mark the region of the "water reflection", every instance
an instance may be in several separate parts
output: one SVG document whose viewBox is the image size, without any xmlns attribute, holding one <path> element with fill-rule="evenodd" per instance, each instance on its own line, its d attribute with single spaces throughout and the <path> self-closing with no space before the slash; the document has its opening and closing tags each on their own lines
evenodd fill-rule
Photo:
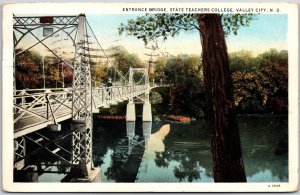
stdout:
<svg viewBox="0 0 300 195">
<path fill-rule="evenodd" d="M 148 142 L 147 142 L 145 151 L 142 162 L 140 166 L 139 173 L 137 178 L 137 182 L 190 182 L 201 179 L 200 174 L 201 172 L 206 172 L 206 169 L 200 166 L 199 162 L 198 155 L 188 155 L 192 152 L 186 152 L 195 146 L 199 146 L 197 145 L 186 142 L 181 142 L 178 140 L 172 143 L 177 145 L 176 149 L 168 147 L 171 145 L 166 145 L 167 141 L 164 140 L 169 137 L 169 134 L 172 129 L 170 124 L 162 126 L 157 132 L 151 135 Z M 205 178 L 207 181 L 210 180 L 205 173 Z M 187 148 L 182 148 L 182 146 L 187 146 Z"/>
<path fill-rule="evenodd" d="M 205 124 L 200 121 L 193 121 L 189 124 L 172 123 L 163 121 L 157 122 L 144 122 L 140 121 L 132 122 L 120 121 L 94 120 L 93 155 L 93 160 L 95 165 L 101 167 L 101 182 L 213 182 L 212 165 L 212 160 L 210 148 L 210 134 Z M 287 148 L 288 142 L 287 117 L 238 117 L 245 168 L 248 182 L 283 182 L 288 181 L 288 163 Z M 39 181 L 46 182 L 52 181 L 59 182 L 63 174 L 57 174 L 47 173 L 39 176 Z M 52 157 L 49 157 L 45 154 L 39 154 L 36 164 L 42 163 L 46 165 L 55 164 Z M 59 166 L 60 162 L 56 168 L 48 169 L 54 172 L 68 172 L 65 166 Z M 45 167 L 38 167 L 39 171 Z"/>
<path fill-rule="evenodd" d="M 145 121 L 147 122 L 142 122 L 143 137 L 144 137 L 146 144 L 147 142 L 150 138 L 152 130 L 152 121 Z"/>
<path fill-rule="evenodd" d="M 145 148 L 145 142 L 148 140 L 151 133 L 151 129 L 152 123 L 147 123 L 143 124 L 143 132 L 144 136 L 137 135 L 135 127 L 136 127 L 136 122 L 126 122 L 126 137 L 118 139 L 113 149 L 113 153 L 111 153 L 111 164 L 104 173 L 107 180 L 111 180 L 117 182 L 134 182 L 137 176 L 137 175 Z"/>
<path fill-rule="evenodd" d="M 146 139 L 145 150 L 143 157 L 143 159 L 139 170 L 139 174 L 137 178 L 137 180 L 144 176 L 142 175 L 144 174 L 148 174 L 148 172 L 150 172 L 150 176 L 153 172 L 152 167 L 151 165 L 149 170 L 149 163 L 151 163 L 151 160 L 155 159 L 156 153 L 157 152 L 163 152 L 164 150 L 164 145 L 163 141 L 166 135 L 169 133 L 170 129 L 170 125 L 165 125 L 157 132 L 151 135 L 151 129 L 152 123 L 143 122 L 143 129 L 144 135 Z"/>
<path fill-rule="evenodd" d="M 198 122 L 194 122 L 188 125 L 173 123 L 169 126 L 162 126 L 158 133 L 151 135 L 139 170 L 137 181 L 140 182 L 213 182 L 212 165 L 212 160 L 210 150 L 210 139 L 209 132 L 205 126 Z M 287 132 L 287 122 L 285 117 L 244 117 L 240 117 L 239 122 L 246 173 L 248 182 L 274 182 L 279 181 L 283 182 L 288 181 Z M 157 136 L 162 132 L 169 132 L 162 136 Z"/>
<path fill-rule="evenodd" d="M 239 125 L 241 133 L 241 141 L 244 159 L 245 169 L 248 182 L 255 181 L 259 182 L 266 181 L 264 182 L 273 181 L 278 181 L 278 180 L 283 182 L 288 180 L 288 132 L 287 117 L 239 117 Z"/>
<path fill-rule="evenodd" d="M 126 121 L 126 135 L 129 139 L 133 139 L 135 135 L 135 121 Z"/>
<path fill-rule="evenodd" d="M 271 169 L 263 169 L 265 170 L 260 170 L 260 171 L 255 173 L 252 175 L 247 177 L 247 182 L 264 182 L 268 181 L 277 182 L 287 182 L 288 180 L 288 178 L 286 177 L 281 178 L 280 176 L 274 174 Z"/>
</svg>

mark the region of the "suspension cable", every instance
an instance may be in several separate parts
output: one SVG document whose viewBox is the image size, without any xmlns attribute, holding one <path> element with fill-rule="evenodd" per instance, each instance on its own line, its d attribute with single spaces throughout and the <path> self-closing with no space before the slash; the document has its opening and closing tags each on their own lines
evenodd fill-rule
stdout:
<svg viewBox="0 0 300 195">
<path fill-rule="evenodd" d="M 137 83 L 134 83 L 137 85 L 144 79 L 145 75 L 144 73 L 142 77 Z"/>
<path fill-rule="evenodd" d="M 110 59 L 109 61 L 109 58 L 105 52 L 97 38 L 92 29 L 87 19 L 86 22 L 88 25 L 88 26 L 90 29 L 94 37 L 100 48 L 104 54 L 107 59 L 107 62 L 112 64 L 112 65 L 115 69 L 121 78 L 126 81 L 125 77 L 123 76 L 122 75 L 117 69 L 113 63 L 111 63 Z"/>
</svg>

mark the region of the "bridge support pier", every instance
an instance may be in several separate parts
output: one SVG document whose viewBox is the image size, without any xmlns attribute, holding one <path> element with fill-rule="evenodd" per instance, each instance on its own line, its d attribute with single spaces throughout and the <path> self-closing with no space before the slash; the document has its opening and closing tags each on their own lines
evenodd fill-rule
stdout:
<svg viewBox="0 0 300 195">
<path fill-rule="evenodd" d="M 63 182 L 100 182 L 100 168 L 98 167 L 92 167 L 90 170 L 84 160 L 80 160 L 79 164 L 76 166 L 71 168 L 70 172 L 60 181 Z"/>
<path fill-rule="evenodd" d="M 152 121 L 152 117 L 151 104 L 149 100 L 149 93 L 150 95 L 149 86 L 150 88 L 149 84 L 149 80 L 146 84 L 148 85 L 148 90 L 146 90 L 144 103 L 143 106 L 143 113 L 142 120 L 145 121 Z"/>
<path fill-rule="evenodd" d="M 25 160 L 24 158 L 26 154 L 26 141 L 24 137 L 22 136 L 17 138 L 14 141 L 14 153 L 15 151 L 14 158 L 14 167 L 16 170 L 20 170 L 24 168 L 25 166 Z"/>
<path fill-rule="evenodd" d="M 143 105 L 143 113 L 142 120 L 145 121 L 152 121 L 152 116 L 151 105 L 149 101 L 145 101 Z"/>
<path fill-rule="evenodd" d="M 15 153 L 14 158 L 14 174 L 13 178 L 14 182 L 38 182 L 38 178 L 37 167 L 36 165 L 25 165 L 27 164 L 25 160 L 26 152 L 26 140 L 24 136 L 20 136 L 22 137 L 19 137 L 14 140 L 14 149 Z"/>
<path fill-rule="evenodd" d="M 55 131 L 53 132 L 61 131 L 61 124 L 50 124 L 47 126 L 49 131 Z"/>
<path fill-rule="evenodd" d="M 129 101 L 127 105 L 126 116 L 126 121 L 136 121 L 136 118 L 135 105 L 132 98 L 130 99 L 129 100 Z"/>
<path fill-rule="evenodd" d="M 65 178 L 62 179 L 62 182 L 94 182 L 99 181 L 100 169 L 93 166 L 92 155 L 92 130 L 89 128 L 87 128 L 87 124 L 85 120 L 79 119 L 73 119 L 71 128 L 73 132 L 72 141 L 72 147 L 73 145 L 72 152 L 73 152 L 72 159 L 72 163 L 73 165 L 71 169 L 69 174 L 67 174 Z"/>
<path fill-rule="evenodd" d="M 31 165 L 26 167 L 21 170 L 14 170 L 14 179 L 13 177 L 14 182 L 38 182 L 38 177 L 37 166 L 35 165 Z"/>
</svg>

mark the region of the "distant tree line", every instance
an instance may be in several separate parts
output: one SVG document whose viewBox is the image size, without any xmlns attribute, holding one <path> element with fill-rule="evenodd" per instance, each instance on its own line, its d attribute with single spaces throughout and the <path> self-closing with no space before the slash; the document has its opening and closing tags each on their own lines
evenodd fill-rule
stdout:
<svg viewBox="0 0 300 195">
<path fill-rule="evenodd" d="M 61 88 L 64 82 L 65 87 L 69 87 L 72 86 L 72 68 L 64 63 L 60 60 L 51 56 L 43 56 L 37 51 L 32 50 L 28 50 L 16 56 L 16 62 L 15 66 L 16 76 L 16 89 L 35 89 L 44 87 L 44 76 L 45 78 L 45 88 Z M 69 59 L 67 61 L 71 63 Z M 16 53 L 20 51 L 19 49 Z"/>
<path fill-rule="evenodd" d="M 230 59 L 232 76 L 233 79 L 235 104 L 239 112 L 278 113 L 286 113 L 288 108 L 288 54 L 286 50 L 280 51 L 272 49 L 263 53 L 254 58 L 249 51 L 242 51 L 233 53 L 229 55 Z"/>
<path fill-rule="evenodd" d="M 27 88 L 32 89 L 43 88 L 44 82 L 44 75 L 45 77 L 45 88 L 60 88 L 64 85 L 66 87 L 72 87 L 72 79 L 73 71 L 71 67 L 65 63 L 63 63 L 60 59 L 50 55 L 43 55 L 37 51 L 33 50 L 29 50 L 24 52 L 16 57 L 16 89 L 25 89 Z M 91 70 L 92 80 L 102 84 L 107 82 L 110 77 L 114 81 L 118 81 L 121 79 L 119 74 L 116 73 L 115 68 L 117 68 L 121 75 L 125 76 L 129 69 L 129 67 L 143 67 L 145 66 L 136 54 L 129 53 L 124 47 L 119 47 L 115 49 L 114 56 L 108 60 L 101 60 L 93 58 L 90 59 Z M 65 59 L 63 60 L 72 65 L 73 59 Z M 18 50 L 17 53 L 22 50 Z M 138 77 L 137 80 L 139 75 L 135 75 Z M 127 77 L 128 80 L 128 74 Z"/>
<path fill-rule="evenodd" d="M 284 50 L 280 51 L 271 49 L 259 55 L 254 56 L 251 51 L 242 51 L 234 52 L 229 54 L 230 66 L 234 89 L 234 98 L 237 111 L 241 113 L 283 113 L 287 112 L 288 106 L 288 53 Z M 150 81 L 169 83 L 171 86 L 171 90 L 159 90 L 168 108 L 167 111 L 173 114 L 184 114 L 196 117 L 200 117 L 204 115 L 205 111 L 205 99 L 201 61 L 200 56 L 194 55 L 186 55 L 182 54 L 177 56 L 159 57 L 155 60 L 155 73 L 150 75 Z M 72 87 L 72 68 L 67 65 L 62 63 L 59 59 L 48 56 L 43 56 L 36 51 L 26 51 L 16 57 L 16 77 L 17 89 L 36 88 L 43 88 L 43 63 L 46 83 L 46 88 L 62 87 L 63 80 L 65 87 Z M 129 53 L 126 49 L 119 47 L 116 51 L 116 55 L 109 61 L 113 65 L 108 66 L 107 62 L 99 62 L 91 61 L 91 66 L 92 80 L 102 83 L 107 82 L 108 78 L 120 80 L 120 76 L 115 71 L 115 66 L 123 76 L 126 74 L 130 67 L 144 67 L 145 65 L 136 54 Z"/>
<path fill-rule="evenodd" d="M 234 99 L 237 111 L 240 113 L 286 113 L 288 108 L 288 53 L 284 50 L 280 51 L 272 49 L 254 57 L 251 51 L 242 51 L 234 52 L 229 54 L 231 77 L 232 75 L 234 90 Z M 170 83 L 172 87 L 170 95 L 170 113 L 185 114 L 197 117 L 203 116 L 205 112 L 205 100 L 201 61 L 200 56 L 190 55 L 179 55 L 177 56 L 171 56 L 167 58 L 158 58 L 155 65 L 156 69 L 154 75 L 150 75 L 158 82 L 161 78 L 165 82 Z M 203 109 L 198 109 L 200 104 Z"/>
</svg>

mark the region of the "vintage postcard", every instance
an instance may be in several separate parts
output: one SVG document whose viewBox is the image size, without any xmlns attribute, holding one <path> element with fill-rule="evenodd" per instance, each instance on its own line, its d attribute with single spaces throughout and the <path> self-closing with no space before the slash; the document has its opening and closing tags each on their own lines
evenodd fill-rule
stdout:
<svg viewBox="0 0 300 195">
<path fill-rule="evenodd" d="M 169 3 L 30 3 L 8 4 L 3 6 L 2 114 L 3 190 L 11 192 L 289 192 L 298 190 L 298 53 L 298 5 L 291 3 Z"/>
</svg>

